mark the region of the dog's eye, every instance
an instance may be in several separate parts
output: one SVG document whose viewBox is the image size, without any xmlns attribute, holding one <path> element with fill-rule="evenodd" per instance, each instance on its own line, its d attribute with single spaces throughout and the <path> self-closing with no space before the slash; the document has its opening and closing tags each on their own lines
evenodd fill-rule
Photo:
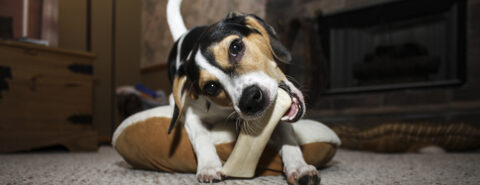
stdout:
<svg viewBox="0 0 480 185">
<path fill-rule="evenodd" d="M 212 96 L 216 96 L 220 93 L 221 87 L 221 85 L 216 82 L 212 81 L 208 82 L 204 85 L 204 90 L 207 95 Z"/>
<path fill-rule="evenodd" d="M 232 57 L 237 57 L 243 50 L 244 46 L 243 42 L 239 39 L 235 39 L 237 40 L 232 41 L 229 47 L 229 55 L 234 56 Z"/>
</svg>

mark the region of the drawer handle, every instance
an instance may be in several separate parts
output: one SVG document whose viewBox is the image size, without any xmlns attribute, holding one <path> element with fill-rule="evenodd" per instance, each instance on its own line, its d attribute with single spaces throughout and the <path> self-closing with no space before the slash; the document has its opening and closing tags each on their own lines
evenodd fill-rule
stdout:
<svg viewBox="0 0 480 185">
<path fill-rule="evenodd" d="M 12 79 L 12 76 L 10 67 L 4 66 L 0 66 L 0 98 L 1 100 L 2 96 L 1 92 L 5 90 L 9 90 L 9 85 L 6 80 L 7 79 Z"/>
<path fill-rule="evenodd" d="M 68 69 L 71 71 L 75 73 L 91 75 L 93 74 L 93 69 L 92 65 L 82 64 L 75 63 L 70 65 L 69 64 Z"/>
</svg>

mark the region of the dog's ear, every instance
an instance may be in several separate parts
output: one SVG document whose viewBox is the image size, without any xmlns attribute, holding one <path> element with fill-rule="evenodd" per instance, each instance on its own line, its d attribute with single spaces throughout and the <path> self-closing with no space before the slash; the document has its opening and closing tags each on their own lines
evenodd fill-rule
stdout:
<svg viewBox="0 0 480 185">
<path fill-rule="evenodd" d="M 226 19 L 232 19 L 232 18 L 245 16 L 245 14 L 238 12 L 234 12 L 236 11 L 232 12 L 229 12 L 227 15 Z"/>
<path fill-rule="evenodd" d="M 168 133 L 170 134 L 171 130 L 175 127 L 176 122 L 180 119 L 183 114 L 184 107 L 187 100 L 187 98 L 194 99 L 198 99 L 198 87 L 189 79 L 195 79 L 198 74 L 197 68 L 194 67 L 193 61 L 187 61 L 182 65 L 180 66 L 175 77 L 173 81 L 173 92 L 172 92 L 174 99 L 175 104 L 171 122 L 169 128 Z"/>
<path fill-rule="evenodd" d="M 290 53 L 284 45 L 275 37 L 270 37 L 270 42 L 274 56 L 277 60 L 281 61 L 281 62 L 289 64 L 291 62 L 292 58 Z"/>
<path fill-rule="evenodd" d="M 267 24 L 260 18 L 254 15 L 250 15 L 245 17 L 245 23 L 250 27 L 255 29 L 261 33 L 265 38 L 266 36 L 268 41 L 269 40 L 272 52 L 275 59 L 281 62 L 286 63 L 290 63 L 290 62 L 292 58 L 290 53 L 284 45 L 278 40 L 277 35 L 275 31 L 271 26 Z"/>
<path fill-rule="evenodd" d="M 174 81 L 173 82 L 173 95 L 175 104 L 174 106 L 174 110 L 171 121 L 168 131 L 168 134 L 170 134 L 176 123 L 182 115 L 183 111 L 184 104 L 186 100 L 186 96 L 188 92 L 189 91 L 185 88 L 186 86 L 187 81 L 187 77 L 188 76 L 184 75 L 180 77 L 175 77 Z"/>
</svg>

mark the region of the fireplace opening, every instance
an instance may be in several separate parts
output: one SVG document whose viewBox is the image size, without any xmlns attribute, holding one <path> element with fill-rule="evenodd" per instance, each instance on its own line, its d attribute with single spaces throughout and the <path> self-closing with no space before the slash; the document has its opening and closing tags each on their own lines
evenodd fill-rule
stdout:
<svg viewBox="0 0 480 185">
<path fill-rule="evenodd" d="M 465 79 L 465 28 L 466 22 L 465 1 L 459 0 L 432 0 L 412 1 L 402 0 L 378 5 L 324 15 L 318 19 L 319 33 L 328 63 L 329 73 L 329 84 L 326 93 L 339 93 L 397 89 L 402 88 L 414 88 L 462 84 Z"/>
</svg>

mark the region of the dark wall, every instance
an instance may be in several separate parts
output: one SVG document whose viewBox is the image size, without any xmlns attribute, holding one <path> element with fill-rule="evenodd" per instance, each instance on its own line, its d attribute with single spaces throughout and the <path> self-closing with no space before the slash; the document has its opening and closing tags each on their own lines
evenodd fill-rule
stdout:
<svg viewBox="0 0 480 185">
<path fill-rule="evenodd" d="M 14 38 L 20 38 L 22 35 L 22 26 L 23 16 L 22 12 L 23 8 L 23 1 L 19 0 L 0 0 L 0 16 L 11 17 L 13 18 L 13 34 Z M 41 26 L 42 4 L 43 0 L 30 0 L 29 3 L 29 13 L 28 35 L 30 38 L 34 38 L 39 39 L 41 32 Z"/>
<path fill-rule="evenodd" d="M 307 113 L 307 117 L 319 120 L 329 124 L 353 124 L 361 126 L 367 126 L 373 124 L 391 122 L 432 122 L 436 123 L 453 122 L 466 122 L 480 124 L 480 20 L 480 0 L 467 0 L 466 31 L 466 70 L 465 81 L 462 85 L 444 86 L 424 88 L 410 88 L 398 90 L 371 91 L 354 93 L 334 94 L 319 93 L 309 96 L 314 96 L 315 101 L 307 102 L 312 106 Z M 342 10 L 342 9 L 357 8 L 364 6 L 368 6 L 375 1 L 364 1 L 354 4 L 347 3 L 348 1 L 327 1 L 311 1 L 307 2 L 310 6 L 318 9 L 318 14 Z M 287 23 L 279 21 L 275 22 L 274 16 L 279 13 L 278 9 L 284 8 L 284 12 L 289 10 L 285 7 L 292 6 L 301 6 L 301 4 L 290 3 L 280 0 L 270 1 L 267 5 L 267 20 L 273 21 L 273 23 L 281 27 L 286 25 Z M 291 53 L 299 53 L 298 48 L 293 47 L 298 50 Z M 379 3 L 384 1 L 377 0 Z M 295 11 L 295 8 L 289 8 Z M 285 34 L 282 36 L 289 36 Z"/>
</svg>

